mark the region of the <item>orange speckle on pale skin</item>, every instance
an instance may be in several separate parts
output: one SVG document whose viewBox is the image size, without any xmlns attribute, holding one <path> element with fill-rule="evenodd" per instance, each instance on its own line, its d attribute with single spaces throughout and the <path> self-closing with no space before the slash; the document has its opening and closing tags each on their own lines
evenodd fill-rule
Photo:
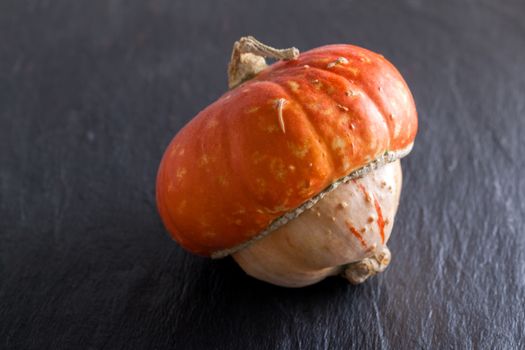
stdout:
<svg viewBox="0 0 525 350">
<path fill-rule="evenodd" d="M 366 242 L 362 236 L 357 230 L 349 221 L 345 221 L 345 223 L 350 232 L 355 236 L 363 247 L 366 248 L 367 246 Z"/>
</svg>

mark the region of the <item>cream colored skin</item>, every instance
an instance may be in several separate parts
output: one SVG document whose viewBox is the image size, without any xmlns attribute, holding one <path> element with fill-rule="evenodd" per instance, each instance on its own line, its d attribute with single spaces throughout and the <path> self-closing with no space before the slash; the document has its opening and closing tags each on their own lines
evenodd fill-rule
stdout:
<svg viewBox="0 0 525 350">
<path fill-rule="evenodd" d="M 262 239 L 235 253 L 233 257 L 246 273 L 258 279 L 281 286 L 292 287 L 301 287 L 313 284 L 329 276 L 340 274 L 354 284 L 361 283 L 369 277 L 384 270 L 390 261 L 390 255 L 386 243 L 390 235 L 398 205 L 402 182 L 401 162 L 397 160 L 371 172 L 363 177 L 341 185 L 328 194 L 310 209 Z M 384 242 L 382 242 L 379 216 L 375 204 L 376 198 L 384 221 Z"/>
</svg>

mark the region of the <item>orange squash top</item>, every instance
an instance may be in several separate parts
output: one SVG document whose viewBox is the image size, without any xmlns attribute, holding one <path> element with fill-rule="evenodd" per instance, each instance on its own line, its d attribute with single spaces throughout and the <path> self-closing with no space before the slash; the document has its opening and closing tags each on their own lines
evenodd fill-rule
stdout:
<svg viewBox="0 0 525 350">
<path fill-rule="evenodd" d="M 363 167 L 388 152 L 407 150 L 413 143 L 417 129 L 417 114 L 412 96 L 400 73 L 382 56 L 365 49 L 350 45 L 330 45 L 303 52 L 297 59 L 278 62 L 263 70 L 252 79 L 229 91 L 202 111 L 177 134 L 166 149 L 158 172 L 156 193 L 158 208 L 164 223 L 170 233 L 184 248 L 201 255 L 210 255 L 215 252 L 234 247 L 255 237 L 275 220 L 298 207 L 339 179 Z"/>
</svg>

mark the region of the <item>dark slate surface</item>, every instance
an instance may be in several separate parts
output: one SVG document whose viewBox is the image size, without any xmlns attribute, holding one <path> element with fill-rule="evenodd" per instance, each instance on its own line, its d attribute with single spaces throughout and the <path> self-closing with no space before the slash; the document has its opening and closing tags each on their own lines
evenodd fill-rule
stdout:
<svg viewBox="0 0 525 350">
<path fill-rule="evenodd" d="M 226 1 L 188 2 L 163 0 L 33 1 L 1 1 L 0 6 L 0 349 L 168 349 L 228 349 L 365 348 L 369 349 L 446 348 L 514 349 L 525 347 L 525 181 L 522 175 L 525 170 L 525 4 L 521 1 L 301 1 Z M 309 288 L 293 290 L 270 286 L 247 277 L 230 259 L 213 261 L 189 255 L 169 239 L 155 210 L 154 185 L 157 166 L 168 141 L 183 124 L 226 89 L 225 69 L 233 41 L 248 32 L 279 47 L 294 45 L 304 50 L 329 43 L 351 42 L 381 52 L 399 67 L 414 93 L 420 116 L 420 129 L 413 153 L 403 162 L 405 173 L 402 201 L 390 245 L 395 258 L 386 273 L 357 288 L 335 277 Z"/>
</svg>

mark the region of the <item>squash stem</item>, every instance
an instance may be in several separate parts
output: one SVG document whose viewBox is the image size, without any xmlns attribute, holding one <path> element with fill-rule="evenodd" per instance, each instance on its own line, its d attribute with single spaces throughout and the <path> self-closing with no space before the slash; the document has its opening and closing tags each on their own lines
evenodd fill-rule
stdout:
<svg viewBox="0 0 525 350">
<path fill-rule="evenodd" d="M 267 67 L 265 57 L 281 60 L 289 60 L 296 59 L 299 55 L 299 50 L 294 47 L 283 49 L 277 49 L 262 43 L 250 35 L 239 39 L 234 44 L 230 61 L 228 68 L 228 83 L 230 90 L 244 82 L 252 78 Z"/>
</svg>

